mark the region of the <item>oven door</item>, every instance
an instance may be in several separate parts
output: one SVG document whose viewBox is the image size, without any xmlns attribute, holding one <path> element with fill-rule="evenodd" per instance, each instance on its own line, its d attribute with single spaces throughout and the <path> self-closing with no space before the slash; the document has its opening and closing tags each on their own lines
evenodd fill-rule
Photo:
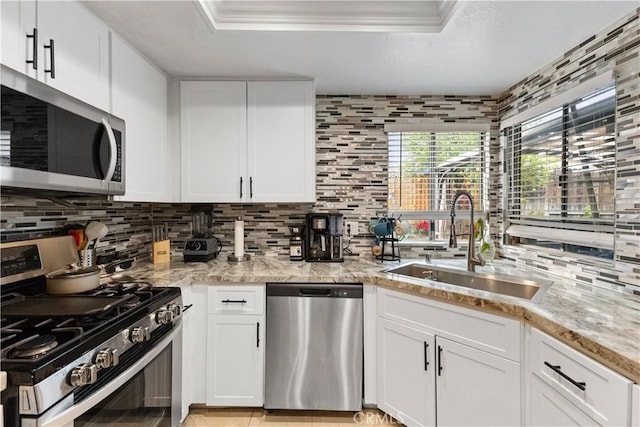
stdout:
<svg viewBox="0 0 640 427">
<path fill-rule="evenodd" d="M 139 426 L 175 427 L 179 425 L 181 412 L 181 383 L 182 323 L 180 322 L 165 337 L 134 363 L 108 383 L 75 404 L 74 396 L 70 395 L 37 419 L 22 419 L 22 427 L 77 427 L 100 426 Z"/>
</svg>

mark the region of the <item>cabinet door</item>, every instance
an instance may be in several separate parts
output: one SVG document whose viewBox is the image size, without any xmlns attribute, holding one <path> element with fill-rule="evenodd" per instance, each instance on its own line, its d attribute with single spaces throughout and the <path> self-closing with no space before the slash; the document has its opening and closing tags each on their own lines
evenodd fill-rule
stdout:
<svg viewBox="0 0 640 427">
<path fill-rule="evenodd" d="M 410 328 L 382 318 L 377 319 L 377 403 L 379 408 L 388 413 L 402 423 L 411 426 L 435 426 L 436 421 L 435 402 L 435 372 L 436 366 L 433 352 L 435 340 L 433 335 Z"/>
<path fill-rule="evenodd" d="M 207 355 L 207 379 L 206 404 L 216 406 L 263 406 L 264 346 L 264 316 L 230 315 L 208 315 Z"/>
<path fill-rule="evenodd" d="M 527 327 L 530 335 L 528 354 L 527 358 L 529 371 L 599 424 L 611 426 L 629 425 L 631 381 L 614 372 L 592 359 L 580 353 L 548 335 L 534 328 Z"/>
<path fill-rule="evenodd" d="M 248 82 L 248 151 L 249 197 L 251 202 L 315 202 L 315 95 L 313 82 L 279 82 Z"/>
<path fill-rule="evenodd" d="M 37 4 L 37 17 L 39 33 L 39 49 L 41 73 L 40 78 L 47 84 L 103 110 L 109 110 L 109 28 L 79 2 L 65 1 L 42 1 Z M 43 71 L 50 69 L 53 64 L 55 71 L 55 78 Z M 54 39 L 54 49 L 44 49 Z"/>
<path fill-rule="evenodd" d="M 551 387 L 547 385 L 539 378 L 535 375 L 530 375 L 531 381 L 529 403 L 530 401 L 528 426 L 537 427 L 580 426 L 596 426 L 600 425 L 577 407 L 571 403 Z"/>
<path fill-rule="evenodd" d="M 1 41 L 0 62 L 5 65 L 31 77 L 37 78 L 37 69 L 39 64 L 27 63 L 28 60 L 32 61 L 37 50 L 38 39 L 28 38 L 27 35 L 33 36 L 36 25 L 36 2 L 33 0 L 8 0 L 0 2 L 1 24 Z"/>
<path fill-rule="evenodd" d="M 521 394 L 520 390 L 521 378 L 519 363 L 437 336 L 436 342 L 437 398 L 437 426 L 510 426 L 521 425 Z"/>
<path fill-rule="evenodd" d="M 126 194 L 118 199 L 124 201 L 155 202 L 170 202 L 168 176 L 167 117 L 167 79 L 117 35 L 112 36 L 112 113 L 126 121 Z"/>
<path fill-rule="evenodd" d="M 248 178 L 246 174 L 246 82 L 185 81 L 181 83 L 181 197 L 183 202 L 238 202 L 244 200 L 248 187 Z"/>
<path fill-rule="evenodd" d="M 183 320 L 182 387 L 182 420 L 187 416 L 190 404 L 204 404 L 206 397 L 206 384 L 205 380 L 206 364 L 206 353 L 207 349 L 203 337 L 207 337 L 207 316 L 206 312 L 207 290 L 207 285 L 194 285 L 183 290 L 182 293 L 185 310 Z"/>
<path fill-rule="evenodd" d="M 631 427 L 640 427 L 640 385 L 636 384 L 632 387 L 632 397 L 631 420 Z"/>
</svg>

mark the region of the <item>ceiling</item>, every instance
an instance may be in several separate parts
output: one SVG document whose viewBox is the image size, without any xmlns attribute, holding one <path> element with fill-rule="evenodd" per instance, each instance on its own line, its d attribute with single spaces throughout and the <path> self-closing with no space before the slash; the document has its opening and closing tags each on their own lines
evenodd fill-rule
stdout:
<svg viewBox="0 0 640 427">
<path fill-rule="evenodd" d="M 222 6 L 237 3 L 227 17 L 216 16 L 217 21 L 209 19 L 212 9 L 203 1 L 91 1 L 83 3 L 168 75 L 174 77 L 255 79 L 264 78 L 314 78 L 317 94 L 450 95 L 483 95 L 498 94 L 637 8 L 637 1 L 508 1 L 502 0 L 460 1 L 434 25 L 432 15 L 424 16 L 431 24 L 422 28 L 365 27 L 356 6 L 344 12 L 353 18 L 347 27 L 337 28 L 334 21 L 307 20 L 305 25 L 278 26 L 273 19 L 278 9 L 270 9 L 266 20 L 256 21 L 255 9 L 247 12 L 249 3 L 268 3 L 252 1 L 243 6 L 245 21 L 227 19 L 242 13 L 242 0 L 216 2 Z M 430 1 L 413 0 L 413 3 L 435 3 Z M 287 0 L 275 2 L 280 8 Z M 321 2 L 306 0 L 311 5 Z M 374 2 L 361 0 L 362 5 Z M 325 24 L 314 27 L 310 24 Z"/>
</svg>

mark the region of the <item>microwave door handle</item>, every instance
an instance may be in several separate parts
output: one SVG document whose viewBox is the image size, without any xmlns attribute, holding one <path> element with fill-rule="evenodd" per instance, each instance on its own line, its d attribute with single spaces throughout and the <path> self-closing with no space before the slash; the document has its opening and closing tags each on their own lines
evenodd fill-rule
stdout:
<svg viewBox="0 0 640 427">
<path fill-rule="evenodd" d="M 103 182 L 109 183 L 114 175 L 116 166 L 117 158 L 117 146 L 115 136 L 109 123 L 103 117 L 102 124 L 106 131 L 109 140 L 110 148 L 110 157 L 109 164 L 105 178 Z"/>
</svg>

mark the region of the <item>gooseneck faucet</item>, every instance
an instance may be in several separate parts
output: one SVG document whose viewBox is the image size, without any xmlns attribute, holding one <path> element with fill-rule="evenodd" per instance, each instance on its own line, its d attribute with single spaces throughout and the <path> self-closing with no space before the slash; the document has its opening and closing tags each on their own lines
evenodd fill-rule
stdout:
<svg viewBox="0 0 640 427">
<path fill-rule="evenodd" d="M 472 195 L 467 191 L 463 190 L 459 190 L 454 195 L 451 207 L 451 218 L 450 233 L 449 248 L 457 248 L 457 241 L 455 227 L 455 211 L 456 203 L 461 196 L 466 196 L 470 204 L 470 230 L 468 239 L 467 262 L 467 271 L 474 272 L 476 265 L 485 265 L 485 261 L 479 256 L 475 258 L 474 219 L 474 205 Z"/>
</svg>

